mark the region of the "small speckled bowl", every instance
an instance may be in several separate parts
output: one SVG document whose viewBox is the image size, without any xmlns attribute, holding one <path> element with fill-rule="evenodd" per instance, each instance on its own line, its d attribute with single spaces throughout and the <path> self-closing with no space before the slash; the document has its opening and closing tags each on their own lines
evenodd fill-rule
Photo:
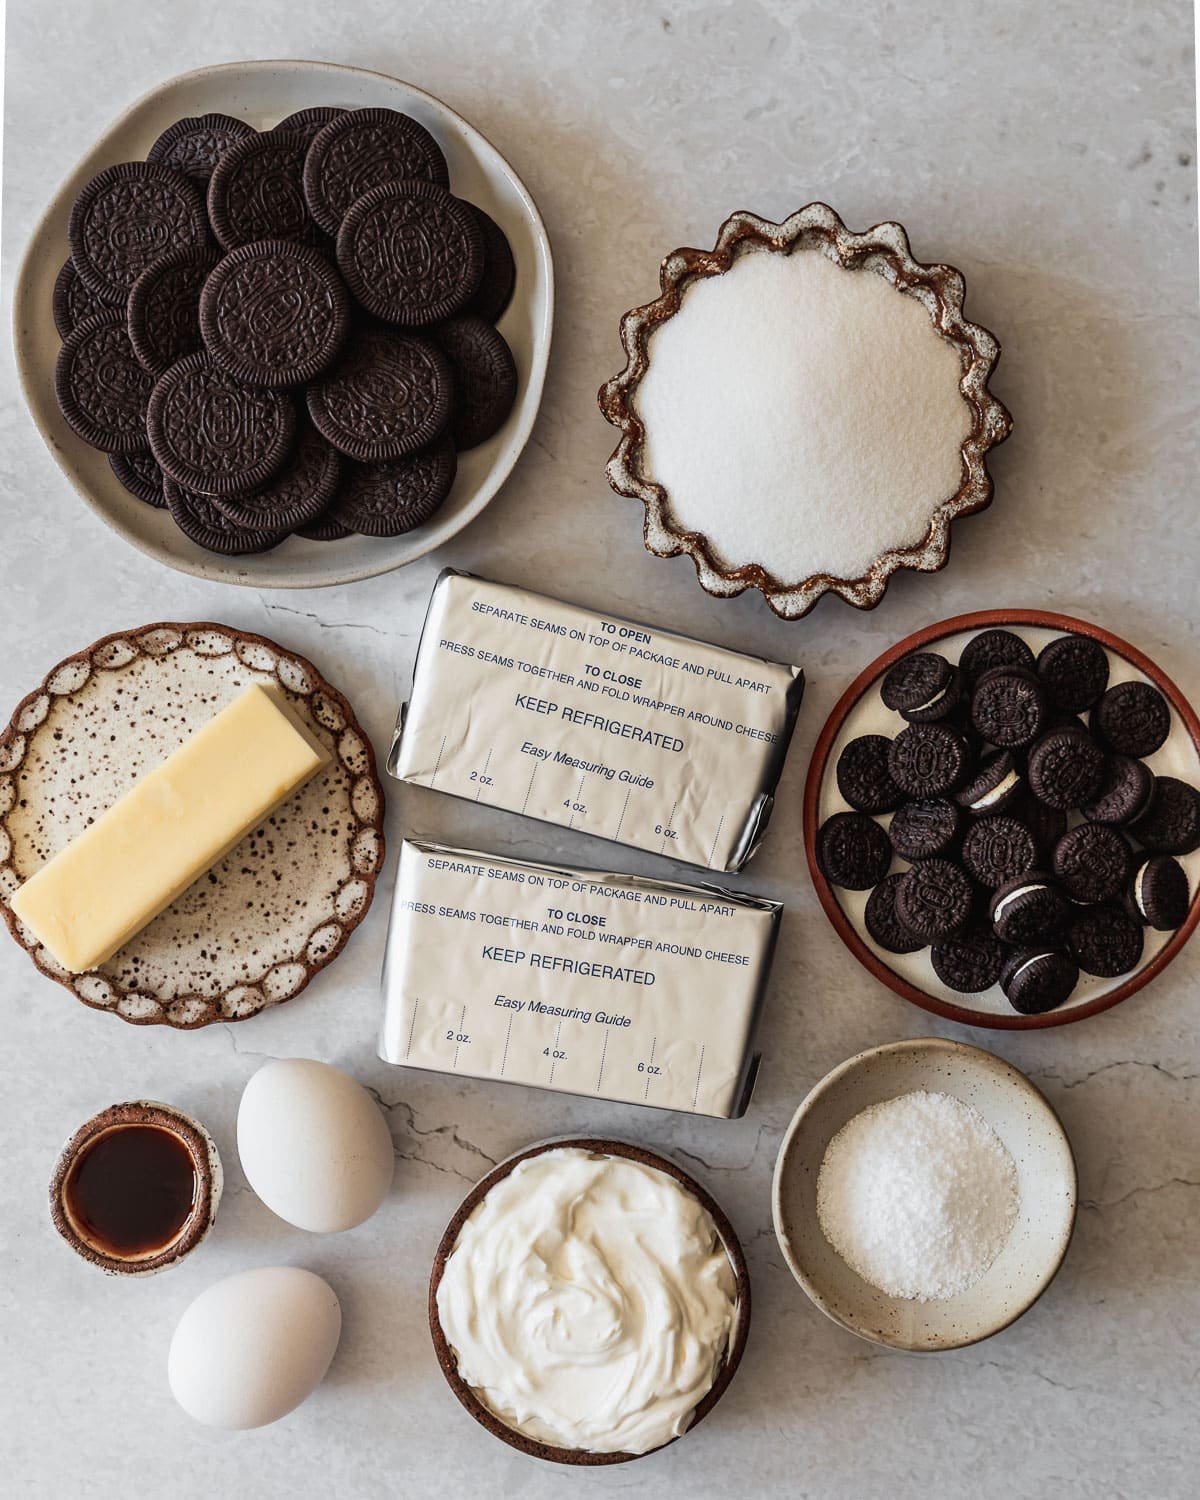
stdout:
<svg viewBox="0 0 1200 1500">
<path fill-rule="evenodd" d="M 792 620 L 807 614 L 824 594 L 834 592 L 858 609 L 872 609 L 881 601 L 891 575 L 900 569 L 936 572 L 949 561 L 951 523 L 990 505 L 993 487 L 986 465 L 986 452 L 1010 436 L 1012 417 L 987 386 L 1001 351 L 995 335 L 964 318 L 965 279 L 955 267 L 915 261 L 903 225 L 883 222 L 862 233 L 853 233 L 830 206 L 814 201 L 777 224 L 745 211 L 734 212 L 722 225 L 712 251 L 683 248 L 672 251 L 661 261 L 659 297 L 623 315 L 620 332 L 627 360 L 624 370 L 603 385 L 598 398 L 603 416 L 623 434 L 607 465 L 608 482 L 617 493 L 644 502 L 644 546 L 658 557 L 691 556 L 702 588 L 717 597 L 730 597 L 758 587 L 777 616 Z M 734 567 L 720 558 L 704 533 L 684 530 L 674 519 L 669 493 L 646 476 L 643 466 L 645 432 L 636 410 L 636 391 L 652 359 L 651 334 L 678 311 L 690 284 L 728 271 L 736 258 L 749 253 L 791 254 L 795 251 L 824 253 L 851 271 L 880 276 L 924 305 L 938 333 L 958 350 L 962 365 L 961 392 L 972 411 L 972 429 L 962 446 L 962 480 L 957 491 L 934 509 L 926 536 L 917 544 L 883 552 L 862 576 L 852 579 L 817 573 L 802 579 L 779 578 L 757 563 Z"/>
<path fill-rule="evenodd" d="M 773 1177 L 772 1204 L 775 1233 L 791 1271 L 818 1309 L 859 1337 L 898 1350 L 933 1353 L 967 1346 L 998 1333 L 1026 1312 L 1047 1288 L 1063 1262 L 1073 1231 L 1076 1211 L 1076 1169 L 1070 1144 L 1060 1121 L 1044 1097 L 1022 1073 L 988 1052 L 949 1039 L 923 1038 L 884 1045 L 851 1057 L 827 1074 L 800 1105 L 782 1141 Z M 1000 1255 L 976 1284 L 953 1298 L 927 1302 L 891 1297 L 860 1278 L 828 1243 L 819 1223 L 816 1206 L 817 1179 L 830 1139 L 865 1108 L 917 1090 L 945 1093 L 976 1109 L 994 1130 L 1014 1160 L 1018 1177 L 1018 1217 Z"/>
<path fill-rule="evenodd" d="M 751 1305 L 749 1275 L 743 1250 L 732 1225 L 715 1200 L 692 1176 L 666 1158 L 634 1144 L 608 1138 L 568 1137 L 537 1142 L 498 1164 L 471 1189 L 448 1224 L 435 1254 L 429 1286 L 428 1315 L 436 1356 L 448 1384 L 466 1411 L 494 1436 L 520 1452 L 547 1461 L 576 1466 L 607 1466 L 649 1456 L 689 1435 L 723 1395 L 738 1368 L 749 1333 Z M 456 1357 L 442 1329 L 437 1304 L 438 1290 L 447 1261 L 455 1247 L 463 1225 L 494 1185 L 525 1160 L 546 1152 L 565 1149 L 583 1150 L 597 1155 L 623 1157 L 666 1174 L 696 1198 L 712 1218 L 734 1274 L 736 1307 L 731 1341 L 712 1387 L 695 1409 L 685 1433 L 646 1453 L 604 1452 L 561 1448 L 537 1441 L 505 1425 L 459 1374 Z"/>
<path fill-rule="evenodd" d="M 78 1128 L 60 1153 L 50 1182 L 49 1199 L 51 1219 L 57 1231 L 78 1256 L 109 1274 L 124 1276 L 147 1276 L 176 1266 L 206 1239 L 215 1220 L 223 1188 L 223 1170 L 216 1144 L 203 1125 L 177 1109 L 154 1101 L 139 1100 L 116 1104 L 101 1111 Z M 129 1125 L 151 1125 L 171 1133 L 185 1146 L 194 1167 L 196 1185 L 191 1210 L 174 1237 L 165 1245 L 136 1257 L 118 1257 L 93 1244 L 73 1217 L 66 1201 L 66 1189 L 72 1169 L 83 1153 L 105 1135 Z"/>
</svg>

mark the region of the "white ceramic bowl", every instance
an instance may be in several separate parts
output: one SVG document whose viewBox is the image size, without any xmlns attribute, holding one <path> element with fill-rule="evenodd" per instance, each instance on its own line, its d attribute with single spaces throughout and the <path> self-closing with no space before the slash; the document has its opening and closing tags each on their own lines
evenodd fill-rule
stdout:
<svg viewBox="0 0 1200 1500">
<path fill-rule="evenodd" d="M 1065 1130 L 1047 1101 L 1022 1073 L 988 1052 L 950 1040 L 925 1038 L 884 1045 L 849 1058 L 820 1081 L 797 1110 L 782 1142 L 774 1173 L 771 1202 L 776 1235 L 791 1272 L 818 1308 L 838 1324 L 865 1339 L 900 1350 L 931 1352 L 963 1347 L 998 1333 L 1028 1310 L 1050 1283 L 1063 1261 L 1073 1230 L 1076 1208 L 1076 1170 Z M 837 1131 L 866 1108 L 915 1090 L 945 1093 L 976 1109 L 995 1131 L 1015 1162 L 1020 1200 L 1017 1220 L 1000 1255 L 976 1285 L 950 1299 L 924 1302 L 891 1297 L 860 1278 L 825 1239 L 816 1211 L 817 1178 L 828 1144 Z"/>
<path fill-rule="evenodd" d="M 117 119 L 90 149 L 51 200 L 28 244 L 14 292 L 14 345 L 19 376 L 32 416 L 58 464 L 93 511 L 129 542 L 158 561 L 195 576 L 256 587 L 314 587 L 355 581 L 400 567 L 445 543 L 483 510 L 507 478 L 529 438 L 541 399 L 553 321 L 553 265 L 547 233 L 531 196 L 510 165 L 478 131 L 442 102 L 407 83 L 367 70 L 315 61 L 280 60 L 229 63 L 185 73 L 153 89 Z M 54 280 L 67 255 L 66 226 L 72 202 L 84 184 L 101 169 L 115 162 L 143 158 L 156 137 L 177 118 L 216 111 L 231 114 L 265 129 L 298 108 L 320 104 L 392 108 L 410 114 L 434 134 L 446 155 L 453 192 L 488 212 L 508 237 L 516 265 L 515 296 L 498 325 L 513 351 L 519 375 L 519 397 L 505 425 L 488 442 L 461 455 L 453 492 L 429 523 L 395 539 L 353 537 L 329 544 L 292 537 L 270 553 L 228 558 L 204 551 L 186 539 L 168 516 L 129 495 L 111 473 L 105 455 L 83 443 L 63 422 L 54 396 L 53 371 L 60 343 L 50 311 Z"/>
</svg>

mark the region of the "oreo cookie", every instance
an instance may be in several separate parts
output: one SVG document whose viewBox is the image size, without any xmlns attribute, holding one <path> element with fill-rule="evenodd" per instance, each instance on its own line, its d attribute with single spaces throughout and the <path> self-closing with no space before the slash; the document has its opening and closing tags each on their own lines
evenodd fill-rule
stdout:
<svg viewBox="0 0 1200 1500">
<path fill-rule="evenodd" d="M 947 718 L 957 708 L 961 694 L 961 675 L 958 669 L 937 653 L 919 652 L 906 656 L 892 666 L 886 674 L 880 688 L 880 694 L 885 706 L 897 712 L 909 723 L 934 722 Z"/>
<path fill-rule="evenodd" d="M 897 916 L 907 929 L 927 943 L 937 943 L 960 932 L 967 924 L 971 914 L 973 895 L 970 882 L 965 874 L 957 865 L 946 859 L 934 858 L 916 864 L 903 874 L 897 886 L 895 900 Z"/>
<path fill-rule="evenodd" d="M 1126 890 L 1125 905 L 1127 911 L 1134 919 L 1158 931 L 1170 931 L 1179 928 L 1186 918 L 1189 906 L 1189 886 L 1187 874 L 1177 860 L 1167 855 L 1154 855 L 1138 863 L 1131 876 Z"/>
<path fill-rule="evenodd" d="M 122 311 L 114 310 L 85 319 L 63 342 L 55 366 L 55 392 L 60 410 L 70 429 L 85 442 L 108 453 L 131 453 L 145 450 L 147 409 L 154 381 L 135 356 Z"/>
<path fill-rule="evenodd" d="M 149 452 L 133 452 L 128 454 L 110 453 L 108 459 L 111 470 L 126 491 L 145 503 L 157 509 L 166 509 L 166 503 L 163 487 L 164 476 L 156 461 Z"/>
<path fill-rule="evenodd" d="M 984 928 L 976 928 L 932 946 L 930 958 L 935 974 L 949 988 L 960 993 L 979 993 L 992 987 L 999 980 L 1005 957 L 1005 947 L 993 933 Z"/>
<path fill-rule="evenodd" d="M 385 537 L 401 535 L 427 522 L 447 498 L 453 485 L 457 461 L 453 444 L 446 437 L 430 447 L 408 457 L 375 464 L 349 463 L 331 514 L 332 520 L 358 534 Z"/>
<path fill-rule="evenodd" d="M 1104 824 L 1082 823 L 1066 832 L 1055 846 L 1052 857 L 1053 872 L 1072 901 L 1087 904 L 1110 901 L 1121 893 L 1128 880 L 1132 859 L 1130 846 L 1119 832 Z"/>
<path fill-rule="evenodd" d="M 1064 714 L 1075 715 L 1092 707 L 1100 698 L 1107 687 L 1109 672 L 1108 653 L 1095 639 L 1077 634 L 1070 634 L 1054 638 L 1037 656 L 1036 671 L 1048 694 L 1053 707 Z"/>
<path fill-rule="evenodd" d="M 228 251 L 261 240 L 294 240 L 313 244 L 317 236 L 305 202 L 302 179 L 307 143 L 302 135 L 273 130 L 238 142 L 224 152 L 212 173 L 207 190 L 208 215 L 215 235 L 223 248 Z"/>
<path fill-rule="evenodd" d="M 896 893 L 902 874 L 887 875 L 872 890 L 864 909 L 864 923 L 868 933 L 875 943 L 886 951 L 895 954 L 905 954 L 918 951 L 926 946 L 925 941 L 908 930 L 901 921 L 895 910 Z"/>
<path fill-rule="evenodd" d="M 186 537 L 206 550 L 228 556 L 255 554 L 270 550 L 286 537 L 287 532 L 259 531 L 237 526 L 218 510 L 210 498 L 186 489 L 168 477 L 163 484 L 167 507 L 175 523 Z"/>
<path fill-rule="evenodd" d="M 273 129 L 282 133 L 298 134 L 309 144 L 323 127 L 347 112 L 343 109 L 331 106 L 311 106 L 295 112 L 278 121 Z"/>
<path fill-rule="evenodd" d="M 1003 964 L 1000 979 L 1001 987 L 1013 1008 L 1023 1014 L 1042 1014 L 1061 1006 L 1070 996 L 1078 983 L 1079 969 L 1074 959 L 1062 951 L 1035 946 L 1019 949 L 1009 955 Z"/>
<path fill-rule="evenodd" d="M 893 780 L 888 769 L 888 756 L 891 740 L 884 735 L 865 735 L 848 742 L 840 753 L 836 767 L 837 786 L 844 800 L 854 809 L 871 814 L 881 814 L 893 811 L 905 800 L 905 793 Z"/>
<path fill-rule="evenodd" d="M 164 473 L 186 492 L 224 496 L 252 494 L 280 472 L 291 451 L 297 421 L 291 401 L 279 392 L 248 388 L 217 367 L 206 354 L 193 354 L 175 364 L 154 385 L 147 408 L 146 427 L 152 451 Z"/>
<path fill-rule="evenodd" d="M 1131 831 L 1144 848 L 1151 852 L 1172 855 L 1186 855 L 1200 848 L 1200 791 L 1175 777 L 1157 777 L 1147 812 L 1133 825 Z"/>
<path fill-rule="evenodd" d="M 399 180 L 426 179 L 444 188 L 450 183 L 445 158 L 432 135 L 409 116 L 382 107 L 346 111 L 325 125 L 308 143 L 303 176 L 304 195 L 313 219 L 326 233 L 337 236 L 343 219 L 352 204 L 376 187 Z"/>
<path fill-rule="evenodd" d="M 315 520 L 295 529 L 295 535 L 311 541 L 328 542 L 343 540 L 353 535 L 350 529 L 342 525 L 327 512 Z"/>
<path fill-rule="evenodd" d="M 460 312 L 479 285 L 483 268 L 483 235 L 472 209 L 434 182 L 423 178 L 383 183 L 354 201 L 346 212 L 337 234 L 337 264 L 357 301 L 373 315 L 399 327 L 418 328 L 442 322 Z"/>
<path fill-rule="evenodd" d="M 1126 681 L 1109 688 L 1092 710 L 1089 721 L 1093 733 L 1113 752 L 1137 758 L 1150 756 L 1165 743 L 1171 728 L 1170 709 L 1162 693 L 1149 683 L 1142 681 Z"/>
<path fill-rule="evenodd" d="M 1001 814 L 981 819 L 972 824 L 963 841 L 962 862 L 969 874 L 989 891 L 1028 874 L 1037 864 L 1038 850 L 1034 835 L 1026 824 L 1013 817 Z"/>
<path fill-rule="evenodd" d="M 430 444 L 445 429 L 450 414 L 452 383 L 449 363 L 442 351 L 427 340 L 375 327 L 361 327 L 353 332 L 341 357 L 332 369 L 307 388 L 306 398 L 313 423 L 339 452 L 360 462 L 372 464 L 403 457 Z"/>
<path fill-rule="evenodd" d="M 52 297 L 52 313 L 56 329 L 61 339 L 65 340 L 74 329 L 87 318 L 113 309 L 114 305 L 119 306 L 115 299 L 105 299 L 92 292 L 81 279 L 72 262 L 68 259 L 63 265 L 56 279 Z"/>
<path fill-rule="evenodd" d="M 1077 808 L 1092 800 L 1100 790 L 1104 780 L 1105 758 L 1103 751 L 1081 727 L 1077 725 L 1053 730 L 1041 737 L 1029 752 L 1027 767 L 1029 786 L 1035 796 L 1046 805 L 1063 811 Z"/>
<path fill-rule="evenodd" d="M 516 400 L 518 384 L 516 366 L 510 349 L 503 337 L 489 322 L 477 317 L 460 317 L 443 324 L 431 335 L 449 359 L 454 387 L 454 403 L 451 428 L 456 447 L 461 451 L 469 450 L 488 440 L 503 426 Z"/>
<path fill-rule="evenodd" d="M 853 890 L 867 890 L 876 885 L 887 873 L 891 860 L 891 845 L 882 827 L 867 815 L 856 812 L 835 813 L 821 825 L 817 836 L 816 849 L 819 865 L 828 880 L 841 888 Z"/>
<path fill-rule="evenodd" d="M 992 896 L 989 906 L 989 916 L 996 935 L 1006 942 L 1016 946 L 1025 946 L 1042 942 L 1058 933 L 1069 916 L 1069 902 L 1048 874 L 1031 871 L 1000 886 Z"/>
<path fill-rule="evenodd" d="M 893 781 L 910 797 L 921 799 L 945 795 L 960 785 L 969 768 L 969 753 L 965 738 L 957 730 L 939 723 L 909 725 L 890 743 L 888 757 L 888 769 Z"/>
<path fill-rule="evenodd" d="M 141 272 L 166 249 L 204 249 L 208 242 L 208 226 L 203 199 L 193 182 L 183 174 L 158 163 L 141 161 L 117 164 L 92 177 L 77 197 L 69 215 L 68 232 L 71 259 L 84 284 L 100 299 L 123 307 L 130 290 Z"/>
<path fill-rule="evenodd" d="M 1099 789 L 1093 799 L 1082 804 L 1080 810 L 1088 821 L 1123 827 L 1133 822 L 1147 810 L 1153 792 L 1154 776 L 1141 761 L 1122 755 L 1109 755 L 1105 762 L 1103 778 Z"/>
<path fill-rule="evenodd" d="M 972 638 L 963 649 L 959 661 L 960 669 L 969 684 L 972 685 L 987 671 L 999 668 L 1018 668 L 1028 671 L 1034 670 L 1035 660 L 1033 651 L 1022 638 L 1009 631 L 1001 629 L 989 629 L 981 632 Z"/>
<path fill-rule="evenodd" d="M 288 240 L 262 240 L 238 247 L 222 259 L 205 283 L 199 302 L 199 324 L 205 347 L 216 364 L 247 384 L 270 387 L 299 386 L 315 378 L 333 363 L 346 340 L 350 323 L 350 303 L 335 268 L 313 248 Z"/>
<path fill-rule="evenodd" d="M 465 314 L 481 317 L 492 323 L 497 322 L 509 304 L 515 287 L 516 271 L 514 258 L 507 238 L 493 218 L 476 205 L 470 204 L 471 208 L 479 224 L 483 247 L 483 268 L 479 284 L 464 309 Z"/>
<path fill-rule="evenodd" d="M 209 113 L 202 116 L 180 119 L 166 129 L 156 140 L 147 152 L 147 159 L 178 170 L 204 188 L 221 156 L 236 142 L 254 137 L 258 132 L 245 121 L 222 113 Z"/>
<path fill-rule="evenodd" d="M 996 814 L 1007 810 L 1022 793 L 1023 782 L 1013 757 L 1008 751 L 1001 751 L 985 761 L 979 772 L 955 795 L 959 805 L 972 813 L 980 816 Z"/>
<path fill-rule="evenodd" d="M 1133 970 L 1141 959 L 1144 943 L 1143 928 L 1125 911 L 1116 905 L 1100 905 L 1087 908 L 1072 919 L 1068 932 L 1068 946 L 1080 969 L 1097 977 L 1108 978 L 1117 977 Z"/>
<path fill-rule="evenodd" d="M 212 496 L 213 504 L 236 526 L 265 533 L 284 533 L 316 521 L 329 507 L 337 490 L 341 468 L 338 454 L 308 422 L 304 422 L 291 455 L 283 469 L 263 488 L 243 497 Z"/>
<path fill-rule="evenodd" d="M 1048 715 L 1048 704 L 1044 688 L 1034 675 L 1017 669 L 1003 668 L 986 672 L 977 679 L 971 698 L 970 713 L 972 726 L 983 739 L 1001 748 L 1019 749 L 1034 743 L 1045 727 Z"/>
<path fill-rule="evenodd" d="M 946 853 L 953 845 L 958 833 L 961 813 L 954 803 L 944 797 L 907 802 L 897 810 L 890 823 L 888 833 L 895 852 L 902 858 L 911 862 L 933 857 Z"/>
<path fill-rule="evenodd" d="M 174 362 L 203 348 L 198 311 L 201 289 L 217 260 L 216 254 L 206 249 L 171 250 L 150 263 L 134 283 L 129 296 L 126 315 L 131 342 L 140 363 L 154 376 L 162 375 Z"/>
</svg>

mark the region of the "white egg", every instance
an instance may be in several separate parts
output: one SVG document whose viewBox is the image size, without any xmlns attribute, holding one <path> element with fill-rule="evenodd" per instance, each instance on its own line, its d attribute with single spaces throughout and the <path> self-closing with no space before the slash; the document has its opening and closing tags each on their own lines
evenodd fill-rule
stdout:
<svg viewBox="0 0 1200 1500">
<path fill-rule="evenodd" d="M 205 1290 L 187 1307 L 173 1335 L 168 1358 L 168 1378 L 174 1398 L 189 1415 L 205 1425 L 233 1430 L 259 1427 L 280 1419 L 306 1399 L 323 1379 L 337 1347 L 341 1326 L 339 1298 L 321 1277 L 296 1267 L 264 1267 L 232 1275 Z"/>
<path fill-rule="evenodd" d="M 286 1059 L 267 1062 L 249 1079 L 238 1112 L 237 1137 L 241 1165 L 251 1187 L 272 1211 L 291 1224 L 316 1233 L 348 1230 L 372 1216 L 390 1189 L 394 1166 L 393 1148 L 387 1124 L 377 1104 L 357 1081 L 330 1065 L 307 1059 Z"/>
</svg>

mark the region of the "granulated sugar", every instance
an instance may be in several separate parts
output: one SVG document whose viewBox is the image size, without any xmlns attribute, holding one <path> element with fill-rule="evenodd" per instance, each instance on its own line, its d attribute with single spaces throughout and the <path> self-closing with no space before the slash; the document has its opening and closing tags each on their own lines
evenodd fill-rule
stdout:
<svg viewBox="0 0 1200 1500">
<path fill-rule="evenodd" d="M 820 572 L 850 580 L 862 576 L 881 552 L 923 541 L 935 509 L 958 490 L 963 477 L 961 446 L 972 428 L 971 410 L 958 389 L 963 370 L 957 349 L 937 333 L 923 304 L 870 270 L 847 270 L 813 248 L 787 254 L 746 251 L 723 273 L 691 284 L 677 313 L 654 332 L 635 402 L 646 432 L 643 472 L 665 489 L 679 527 L 704 532 L 727 567 L 758 563 L 783 582 L 794 584 Z"/>
<path fill-rule="evenodd" d="M 997 1135 L 977 1111 L 944 1093 L 916 1091 L 865 1109 L 831 1139 L 818 1175 L 817 1212 L 826 1239 L 859 1276 L 891 1296 L 926 1301 L 952 1297 L 979 1281 L 1005 1245 L 1018 1213 L 1018 1188 L 1014 1162 Z"/>
</svg>

